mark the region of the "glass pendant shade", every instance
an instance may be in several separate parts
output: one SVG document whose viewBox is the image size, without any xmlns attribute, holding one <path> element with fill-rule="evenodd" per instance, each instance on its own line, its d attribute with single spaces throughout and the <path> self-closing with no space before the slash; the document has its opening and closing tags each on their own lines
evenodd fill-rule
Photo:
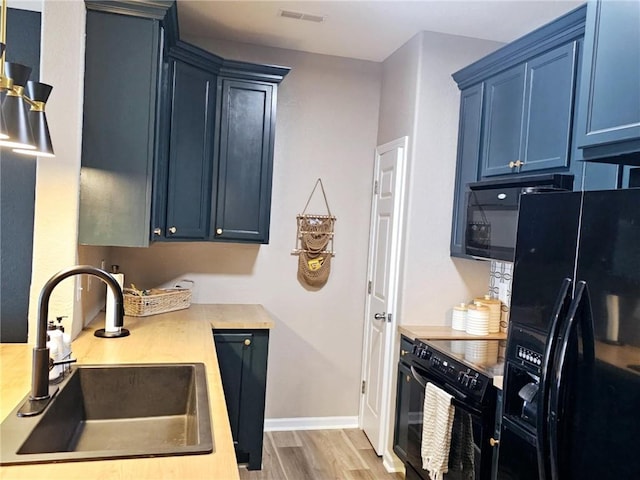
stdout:
<svg viewBox="0 0 640 480">
<path fill-rule="evenodd" d="M 52 86 L 40 82 L 28 81 L 26 88 L 26 94 L 32 101 L 37 102 L 38 107 L 32 107 L 28 114 L 35 148 L 30 150 L 22 149 L 18 148 L 14 149 L 15 152 L 28 155 L 46 157 L 55 157 L 53 149 L 44 107 L 52 90 Z"/>
<path fill-rule="evenodd" d="M 35 148 L 34 141 L 29 121 L 29 106 L 22 96 L 10 91 L 3 97 L 1 110 L 5 125 L 6 133 L 9 137 L 7 140 L 0 140 L 0 145 L 30 150 Z M 14 87 L 24 87 L 31 72 L 31 68 L 20 64 L 5 62 L 5 75 L 13 80 Z"/>
</svg>

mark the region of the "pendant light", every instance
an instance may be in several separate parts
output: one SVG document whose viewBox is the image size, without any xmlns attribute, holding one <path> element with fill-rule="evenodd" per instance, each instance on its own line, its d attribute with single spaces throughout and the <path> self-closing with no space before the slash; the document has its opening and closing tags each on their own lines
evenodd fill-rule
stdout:
<svg viewBox="0 0 640 480">
<path fill-rule="evenodd" d="M 4 58 L 6 46 L 7 0 L 2 0 L 2 16 L 0 20 L 0 147 L 12 148 L 14 152 L 35 156 L 50 157 L 55 156 L 52 145 L 44 108 L 52 89 L 50 85 L 28 80 L 32 68 L 21 64 L 5 62 Z"/>
</svg>

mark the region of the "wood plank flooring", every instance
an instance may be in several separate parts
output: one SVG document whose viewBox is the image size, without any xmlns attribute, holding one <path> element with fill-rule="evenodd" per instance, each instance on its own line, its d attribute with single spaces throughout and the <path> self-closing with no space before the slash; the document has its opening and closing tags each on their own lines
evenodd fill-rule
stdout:
<svg viewBox="0 0 640 480">
<path fill-rule="evenodd" d="M 266 432 L 264 436 L 263 457 L 263 469 L 259 471 L 248 471 L 245 466 L 239 467 L 241 480 L 399 480 L 405 478 L 401 473 L 393 474 L 387 473 L 382 464 L 382 459 L 376 455 L 362 430 L 354 429 L 328 430 Z"/>
</svg>

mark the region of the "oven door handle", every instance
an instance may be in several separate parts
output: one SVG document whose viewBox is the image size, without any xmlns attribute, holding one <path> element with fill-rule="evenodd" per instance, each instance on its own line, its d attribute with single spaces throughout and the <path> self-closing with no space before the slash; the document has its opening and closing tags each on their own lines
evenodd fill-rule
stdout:
<svg viewBox="0 0 640 480">
<path fill-rule="evenodd" d="M 438 387 L 446 391 L 457 399 L 463 401 L 467 399 L 467 395 L 461 392 L 455 388 L 445 383 L 444 383 Z M 413 376 L 415 379 L 421 386 L 426 388 L 426 385 L 429 381 L 423 377 L 415 370 L 414 366 L 410 367 Z"/>
</svg>

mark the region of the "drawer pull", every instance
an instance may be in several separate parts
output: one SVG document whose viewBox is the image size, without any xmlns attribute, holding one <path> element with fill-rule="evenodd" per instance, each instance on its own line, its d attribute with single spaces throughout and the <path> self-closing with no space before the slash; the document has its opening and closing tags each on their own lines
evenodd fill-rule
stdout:
<svg viewBox="0 0 640 480">
<path fill-rule="evenodd" d="M 177 232 L 177 228 L 174 226 L 173 226 L 169 228 L 169 232 L 172 234 L 175 234 Z"/>
<path fill-rule="evenodd" d="M 249 339 L 245 339 L 244 341 L 244 345 L 246 346 L 250 346 L 251 344 L 251 340 Z"/>
</svg>

